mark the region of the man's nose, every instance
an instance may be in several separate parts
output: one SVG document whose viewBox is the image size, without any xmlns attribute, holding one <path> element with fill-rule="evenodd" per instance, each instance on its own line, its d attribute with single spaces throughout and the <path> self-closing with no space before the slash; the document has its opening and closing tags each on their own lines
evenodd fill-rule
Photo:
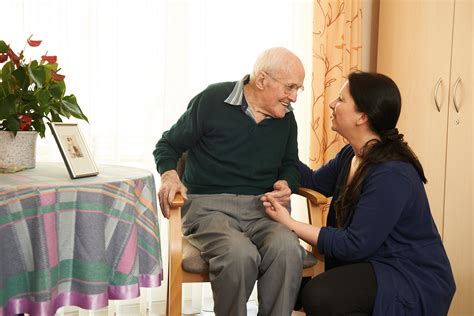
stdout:
<svg viewBox="0 0 474 316">
<path fill-rule="evenodd" d="M 290 94 L 289 93 L 288 97 L 293 103 L 296 102 L 297 98 L 297 92 L 296 90 L 292 90 Z"/>
</svg>

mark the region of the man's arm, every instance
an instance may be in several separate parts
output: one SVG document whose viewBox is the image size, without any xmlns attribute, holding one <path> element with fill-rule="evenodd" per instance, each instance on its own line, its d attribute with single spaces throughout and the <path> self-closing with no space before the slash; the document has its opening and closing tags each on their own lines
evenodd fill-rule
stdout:
<svg viewBox="0 0 474 316">
<path fill-rule="evenodd" d="M 177 163 L 183 152 L 190 148 L 199 140 L 201 134 L 201 129 L 199 125 L 199 102 L 201 94 L 193 98 L 190 102 L 187 110 L 170 129 L 164 133 L 162 137 L 158 142 L 153 153 L 157 169 L 161 176 L 161 183 L 158 195 L 161 211 L 165 218 L 169 218 L 169 212 L 170 206 L 177 192 L 182 194 L 185 199 L 187 198 L 186 193 L 187 189 L 181 181 L 176 171 Z"/>
<path fill-rule="evenodd" d="M 290 115 L 289 120 L 290 127 L 285 150 L 285 153 L 282 160 L 282 163 L 279 169 L 279 173 L 278 180 L 285 180 L 291 192 L 296 192 L 299 188 L 299 182 L 300 178 L 299 173 L 297 166 L 297 162 L 299 161 L 298 156 L 297 131 L 297 124 L 292 111 L 286 115 Z"/>
<path fill-rule="evenodd" d="M 273 186 L 273 191 L 266 193 L 276 199 L 279 204 L 288 205 L 292 192 L 296 192 L 299 187 L 299 172 L 297 166 L 298 159 L 297 138 L 297 125 L 293 114 L 292 112 L 286 115 L 290 115 L 289 120 L 290 127 L 286 145 L 285 153 L 279 171 L 279 180 L 276 181 Z"/>
</svg>

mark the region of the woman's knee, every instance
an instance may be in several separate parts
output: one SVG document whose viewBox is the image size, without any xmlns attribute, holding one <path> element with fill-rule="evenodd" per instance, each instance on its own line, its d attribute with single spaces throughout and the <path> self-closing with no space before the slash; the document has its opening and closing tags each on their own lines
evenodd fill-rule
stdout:
<svg viewBox="0 0 474 316">
<path fill-rule="evenodd" d="M 326 286 L 324 280 L 322 280 L 317 276 L 307 283 L 303 289 L 301 297 L 304 309 L 307 315 L 326 315 L 331 310 L 332 300 L 332 294 L 331 294 L 328 286 Z"/>
</svg>

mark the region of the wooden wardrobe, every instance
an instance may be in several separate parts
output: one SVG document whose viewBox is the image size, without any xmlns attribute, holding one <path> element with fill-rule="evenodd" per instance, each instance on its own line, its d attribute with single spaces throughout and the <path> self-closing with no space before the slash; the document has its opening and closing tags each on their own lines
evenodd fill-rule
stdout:
<svg viewBox="0 0 474 316">
<path fill-rule="evenodd" d="M 474 0 L 380 0 L 377 71 L 390 76 L 399 86 L 402 96 L 402 111 L 398 127 L 423 164 L 428 181 L 426 187 L 433 215 L 449 257 L 456 280 L 457 290 L 448 315 L 474 315 L 474 304 L 473 279 L 474 269 L 473 250 L 474 246 L 473 191 L 473 106 L 473 26 L 472 22 L 474 11 Z"/>
</svg>

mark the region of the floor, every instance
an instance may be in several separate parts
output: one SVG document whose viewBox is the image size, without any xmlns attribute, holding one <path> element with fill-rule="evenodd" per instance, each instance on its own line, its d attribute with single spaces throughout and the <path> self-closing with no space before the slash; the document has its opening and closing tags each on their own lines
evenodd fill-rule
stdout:
<svg viewBox="0 0 474 316">
<path fill-rule="evenodd" d="M 165 316 L 165 303 L 161 301 L 158 302 L 154 302 L 148 309 L 141 308 L 139 304 L 121 304 L 115 306 L 111 305 L 107 308 L 91 311 L 73 307 L 62 308 L 55 316 Z M 214 314 L 208 306 L 202 306 L 202 311 L 184 307 L 182 316 L 214 316 Z M 247 310 L 247 316 L 257 316 L 258 311 L 257 306 L 254 302 L 249 302 Z M 300 312 L 294 311 L 291 316 L 305 316 L 305 312 Z M 24 315 L 28 316 L 28 314 Z"/>
</svg>

